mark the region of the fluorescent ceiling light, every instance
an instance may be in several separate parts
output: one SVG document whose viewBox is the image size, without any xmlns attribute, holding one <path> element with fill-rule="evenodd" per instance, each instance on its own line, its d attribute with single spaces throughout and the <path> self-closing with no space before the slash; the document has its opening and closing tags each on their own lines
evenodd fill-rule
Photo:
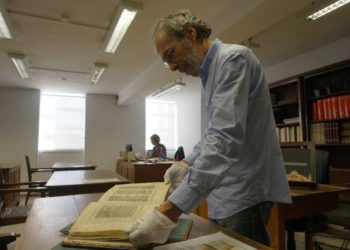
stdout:
<svg viewBox="0 0 350 250">
<path fill-rule="evenodd" d="M 9 53 L 8 55 L 12 61 L 16 68 L 19 74 L 22 79 L 29 79 L 33 78 L 31 76 L 30 70 L 25 60 L 25 56 L 22 54 Z"/>
<path fill-rule="evenodd" d="M 99 63 L 95 63 L 92 71 L 91 76 L 90 82 L 94 85 L 98 83 L 98 82 L 101 77 L 101 76 L 105 70 L 106 70 L 107 66 L 106 64 Z"/>
<path fill-rule="evenodd" d="M 173 83 L 162 88 L 158 90 L 154 93 L 153 92 L 152 97 L 157 97 L 157 98 L 169 93 L 171 93 L 179 90 L 186 85 L 184 82 L 183 83 L 180 77 L 180 81 L 176 81 Z"/>
<path fill-rule="evenodd" d="M 118 8 L 118 10 L 115 15 L 111 26 L 107 36 L 107 44 L 105 47 L 104 52 L 109 53 L 114 53 L 125 34 L 127 30 L 131 24 L 137 13 L 137 11 L 142 9 L 142 5 L 138 3 L 122 0 L 120 5 Z"/>
<path fill-rule="evenodd" d="M 12 37 L 8 24 L 8 19 L 6 15 L 7 11 L 6 10 L 3 6 L 1 0 L 0 1 L 0 38 L 12 39 Z"/>
<path fill-rule="evenodd" d="M 350 0 L 339 0 L 321 9 L 306 17 L 306 20 L 311 21 L 315 20 L 337 9 L 341 7 L 350 2 Z"/>
</svg>

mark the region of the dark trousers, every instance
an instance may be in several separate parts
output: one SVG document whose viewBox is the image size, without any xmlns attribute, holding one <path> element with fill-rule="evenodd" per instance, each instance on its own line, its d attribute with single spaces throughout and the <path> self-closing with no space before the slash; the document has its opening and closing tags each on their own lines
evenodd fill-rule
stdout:
<svg viewBox="0 0 350 250">
<path fill-rule="evenodd" d="M 270 215 L 270 211 L 273 205 L 273 202 L 265 201 L 241 211 L 234 215 L 224 219 L 210 219 L 214 222 L 226 228 L 228 228 L 238 233 L 263 244 L 269 247 L 270 239 L 267 227 L 268 222 Z"/>
</svg>

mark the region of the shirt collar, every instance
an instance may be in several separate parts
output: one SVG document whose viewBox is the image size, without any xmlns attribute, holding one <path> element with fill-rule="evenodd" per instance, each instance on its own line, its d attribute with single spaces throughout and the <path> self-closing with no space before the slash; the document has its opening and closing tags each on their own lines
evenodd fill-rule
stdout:
<svg viewBox="0 0 350 250">
<path fill-rule="evenodd" d="M 219 45 L 223 43 L 218 39 L 215 39 L 209 49 L 205 57 L 201 67 L 199 77 L 200 77 L 202 81 L 203 87 L 205 87 L 209 71 L 210 66 L 219 48 Z"/>
</svg>

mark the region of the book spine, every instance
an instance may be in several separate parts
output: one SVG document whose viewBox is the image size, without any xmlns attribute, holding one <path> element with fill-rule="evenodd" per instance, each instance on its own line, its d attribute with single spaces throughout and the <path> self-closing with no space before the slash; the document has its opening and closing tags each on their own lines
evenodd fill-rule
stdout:
<svg viewBox="0 0 350 250">
<path fill-rule="evenodd" d="M 328 112 L 327 103 L 325 99 L 321 99 L 322 107 L 323 107 L 323 111 L 324 115 L 323 120 L 327 120 L 329 119 L 328 116 Z"/>
<path fill-rule="evenodd" d="M 335 133 L 334 131 L 335 137 L 335 143 L 339 143 L 340 141 L 339 128 L 339 124 L 338 122 L 334 122 L 334 127 Z"/>
<path fill-rule="evenodd" d="M 325 119 L 324 112 L 323 101 L 322 99 L 318 99 L 317 101 L 318 111 L 318 120 L 323 120 Z"/>
<path fill-rule="evenodd" d="M 302 141 L 301 132 L 300 127 L 298 124 L 296 127 L 296 131 L 297 141 L 300 142 Z"/>
<path fill-rule="evenodd" d="M 326 98 L 325 102 L 326 100 L 327 112 L 328 120 L 330 120 L 334 119 L 333 116 L 333 112 L 331 98 Z"/>
<path fill-rule="evenodd" d="M 344 95 L 345 102 L 344 100 L 345 104 L 344 102 L 345 106 L 344 104 L 345 108 L 345 118 L 349 118 L 350 116 L 350 95 L 346 95 L 345 97 Z"/>
<path fill-rule="evenodd" d="M 325 144 L 326 142 L 326 132 L 325 123 L 321 123 L 319 124 L 320 128 L 320 133 L 319 133 L 321 138 L 320 141 L 320 143 Z"/>
<path fill-rule="evenodd" d="M 344 96 L 338 96 L 338 101 L 339 113 L 339 117 L 340 119 L 345 118 L 345 109 Z"/>
<path fill-rule="evenodd" d="M 318 111 L 319 112 L 318 108 L 317 104 L 318 105 L 317 101 L 313 101 L 315 102 L 312 102 L 312 120 L 314 121 L 318 121 L 319 119 L 319 115 Z"/>
<path fill-rule="evenodd" d="M 336 119 L 340 119 L 339 104 L 339 98 L 337 97 L 333 97 L 332 99 L 333 103 L 333 107 L 334 117 Z"/>
</svg>

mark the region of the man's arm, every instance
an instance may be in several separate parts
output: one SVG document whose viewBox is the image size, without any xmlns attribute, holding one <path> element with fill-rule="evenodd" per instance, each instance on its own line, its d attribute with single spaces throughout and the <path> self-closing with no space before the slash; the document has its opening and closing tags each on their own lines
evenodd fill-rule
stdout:
<svg viewBox="0 0 350 250">
<path fill-rule="evenodd" d="M 158 207 L 155 209 L 157 210 L 165 215 L 174 222 L 176 223 L 178 219 L 182 213 L 182 210 L 177 207 L 171 202 L 168 200 L 166 201 Z"/>
</svg>

